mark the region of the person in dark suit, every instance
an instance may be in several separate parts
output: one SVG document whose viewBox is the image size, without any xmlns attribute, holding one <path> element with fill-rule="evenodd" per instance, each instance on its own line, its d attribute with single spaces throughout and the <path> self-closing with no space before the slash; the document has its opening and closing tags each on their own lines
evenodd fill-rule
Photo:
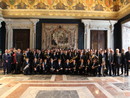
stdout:
<svg viewBox="0 0 130 98">
<path fill-rule="evenodd" d="M 29 49 L 28 53 L 27 54 L 28 59 L 29 57 L 30 67 L 30 72 L 32 75 L 33 69 L 33 65 L 32 67 L 33 63 L 34 57 L 33 51 Z"/>
<path fill-rule="evenodd" d="M 34 58 L 33 65 L 33 70 L 34 74 L 37 74 L 39 72 L 37 70 L 39 63 L 37 58 Z"/>
<path fill-rule="evenodd" d="M 105 62 L 105 55 L 104 50 L 100 50 L 99 53 L 99 66 L 98 70 L 99 72 L 99 76 L 101 76 L 102 63 Z"/>
<path fill-rule="evenodd" d="M 120 76 L 119 75 L 119 71 L 121 60 L 121 54 L 119 53 L 119 49 L 116 49 L 116 51 L 114 55 L 114 64 L 115 68 L 114 75 Z"/>
<path fill-rule="evenodd" d="M 79 74 L 84 74 L 85 73 L 85 69 L 84 60 L 82 59 L 80 59 L 80 62 L 78 64 L 78 69 L 79 73 L 78 71 Z"/>
<path fill-rule="evenodd" d="M 114 75 L 114 69 L 115 65 L 113 64 L 114 62 L 114 52 L 111 48 L 109 56 L 110 66 L 112 66 L 112 72 Z M 107 72 L 107 67 L 106 70 Z M 106 73 L 105 72 L 105 74 L 106 74 Z"/>
<path fill-rule="evenodd" d="M 46 58 L 45 60 L 44 58 L 44 63 L 43 61 L 45 68 L 45 73 L 48 74 L 50 73 L 50 69 L 49 65 Z"/>
<path fill-rule="evenodd" d="M 64 51 L 63 60 L 64 63 L 68 58 L 69 60 L 68 51 Z"/>
<path fill-rule="evenodd" d="M 130 47 L 128 47 L 128 50 L 125 54 L 126 61 L 127 63 L 125 67 L 125 73 L 128 77 L 129 74 L 129 70 L 130 62 Z"/>
<path fill-rule="evenodd" d="M 125 51 L 126 50 L 122 49 L 121 56 L 121 75 L 123 75 L 124 71 L 123 69 L 125 68 L 126 64 Z"/>
<path fill-rule="evenodd" d="M 73 62 L 71 64 L 71 70 L 72 74 L 78 74 L 78 67 L 76 61 L 77 60 L 73 60 Z"/>
<path fill-rule="evenodd" d="M 75 49 L 72 55 L 73 55 L 73 59 L 74 57 L 76 61 L 76 64 L 79 60 L 78 55 L 78 53 Z"/>
<path fill-rule="evenodd" d="M 69 59 L 67 59 L 64 65 L 64 72 L 65 74 L 69 74 L 71 69 L 71 65 L 70 64 Z"/>
<path fill-rule="evenodd" d="M 53 52 L 51 55 L 51 57 L 54 61 L 56 63 L 58 59 L 57 54 L 56 56 L 56 52 Z"/>
<path fill-rule="evenodd" d="M 93 76 L 97 76 L 97 70 L 99 66 L 98 65 L 97 58 L 93 58 L 91 67 L 91 71 L 93 75 Z"/>
<path fill-rule="evenodd" d="M 50 50 L 47 50 L 44 54 L 44 59 L 47 59 L 48 64 L 49 63 L 51 58 L 52 53 L 51 55 Z"/>
<path fill-rule="evenodd" d="M 85 55 L 84 57 L 83 52 L 80 52 L 79 56 L 78 57 L 79 60 L 83 59 L 84 61 L 85 59 Z"/>
<path fill-rule="evenodd" d="M 42 74 L 42 68 L 43 60 L 41 59 L 40 58 L 39 63 L 37 66 L 37 72 L 38 74 Z"/>
<path fill-rule="evenodd" d="M 91 71 L 91 61 L 92 60 L 88 59 L 87 60 L 85 63 L 85 73 L 86 75 L 90 75 Z"/>
<path fill-rule="evenodd" d="M 12 56 L 12 51 L 10 50 L 8 50 L 8 73 L 11 73 L 12 71 L 12 65 L 13 61 Z"/>
<path fill-rule="evenodd" d="M 53 59 L 51 57 L 49 65 L 50 72 L 51 74 L 55 73 L 56 69 L 56 67 Z"/>
<path fill-rule="evenodd" d="M 40 66 L 40 72 L 41 74 L 45 74 L 46 72 L 46 67 L 44 63 L 42 62 Z"/>
<path fill-rule="evenodd" d="M 73 57 L 71 50 L 68 54 L 68 58 L 70 61 Z"/>
<path fill-rule="evenodd" d="M 56 65 L 56 73 L 61 74 L 63 74 L 63 65 L 61 59 L 58 59 L 58 61 Z"/>
<path fill-rule="evenodd" d="M 22 64 L 22 60 L 23 56 L 20 49 L 19 48 L 16 54 L 16 64 L 15 73 L 17 74 L 21 72 Z"/>
<path fill-rule="evenodd" d="M 11 69 L 12 73 L 15 73 L 16 61 L 16 56 L 17 50 L 13 50 L 12 57 L 12 66 L 11 64 L 12 68 Z"/>
<path fill-rule="evenodd" d="M 42 59 L 42 52 L 41 51 L 37 49 L 35 53 L 34 51 L 34 57 L 38 59 L 38 60 Z"/>
<path fill-rule="evenodd" d="M 4 54 L 2 55 L 3 65 L 4 74 L 8 74 L 8 50 L 6 49 Z"/>
<path fill-rule="evenodd" d="M 57 57 L 57 59 L 61 59 L 63 64 L 64 62 L 64 54 L 62 50 L 61 50 L 56 53 Z"/>
<path fill-rule="evenodd" d="M 26 58 L 24 63 L 23 64 L 23 74 L 26 75 L 30 75 L 30 65 L 29 58 Z"/>
<path fill-rule="evenodd" d="M 110 63 L 110 49 L 107 49 L 107 52 L 105 54 L 105 59 L 107 71 L 107 75 L 108 73 L 110 77 L 112 74 L 111 75 L 112 69 L 112 65 Z"/>
</svg>

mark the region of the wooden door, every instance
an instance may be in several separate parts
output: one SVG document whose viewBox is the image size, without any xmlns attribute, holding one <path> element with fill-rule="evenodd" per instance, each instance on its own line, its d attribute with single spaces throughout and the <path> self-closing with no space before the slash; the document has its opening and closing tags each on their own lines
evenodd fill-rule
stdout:
<svg viewBox="0 0 130 98">
<path fill-rule="evenodd" d="M 91 49 L 101 49 L 99 48 L 103 49 L 106 49 L 107 47 L 107 31 L 105 30 L 91 30 Z"/>
<path fill-rule="evenodd" d="M 30 29 L 13 29 L 13 47 L 17 48 L 16 49 L 20 48 L 20 49 L 24 50 L 28 48 L 29 48 L 30 44 Z"/>
</svg>

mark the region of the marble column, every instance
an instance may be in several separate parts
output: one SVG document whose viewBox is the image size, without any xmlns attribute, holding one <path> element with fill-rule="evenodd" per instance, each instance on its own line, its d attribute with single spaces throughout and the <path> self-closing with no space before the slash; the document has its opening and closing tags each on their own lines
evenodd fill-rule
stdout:
<svg viewBox="0 0 130 98">
<path fill-rule="evenodd" d="M 6 21 L 6 38 L 5 38 L 5 49 L 8 49 L 13 47 L 13 42 L 12 42 L 14 40 L 12 39 L 13 33 L 11 37 L 11 33 L 10 32 L 13 32 L 13 30 L 11 29 L 9 21 L 8 22 Z M 11 41 L 12 40 L 12 41 Z"/>
<path fill-rule="evenodd" d="M 84 33 L 84 49 L 89 49 L 90 47 L 90 33 L 89 26 L 90 20 L 82 20 L 82 23 L 84 23 L 84 30 L 85 28 Z"/>
<path fill-rule="evenodd" d="M 117 22 L 118 21 L 111 20 L 109 21 L 110 25 L 109 28 L 110 28 L 108 32 L 109 32 L 110 36 L 109 40 L 110 38 L 110 43 L 112 43 L 112 47 L 111 45 L 108 46 L 111 47 L 113 50 L 114 48 L 114 26 Z"/>
<path fill-rule="evenodd" d="M 3 17 L 0 17 L 0 29 L 2 25 L 1 26 L 1 22 L 5 21 L 4 20 Z"/>
<path fill-rule="evenodd" d="M 2 46 L 3 48 L 2 44 L 3 40 L 2 42 L 2 30 L 0 30 L 0 57 L 2 54 Z M 1 21 L 2 23 L 4 19 L 1 17 L 0 18 L 0 29 L 2 29 L 1 26 L 2 28 Z"/>
<path fill-rule="evenodd" d="M 40 19 L 30 19 L 30 22 L 31 20 L 33 27 L 32 25 L 33 29 L 33 34 L 34 38 L 33 36 L 33 41 L 34 45 L 33 43 L 34 46 L 32 47 L 36 48 L 36 25 L 39 20 Z"/>
</svg>

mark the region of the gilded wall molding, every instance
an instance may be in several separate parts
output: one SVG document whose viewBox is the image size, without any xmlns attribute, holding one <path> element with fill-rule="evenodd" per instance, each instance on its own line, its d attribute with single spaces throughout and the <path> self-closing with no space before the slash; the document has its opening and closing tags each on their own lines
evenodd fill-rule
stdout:
<svg viewBox="0 0 130 98">
<path fill-rule="evenodd" d="M 10 10 L 5 9 L 4 11 L 3 9 L 3 16 L 6 18 L 47 18 L 45 17 L 50 18 L 80 18 L 78 19 L 83 18 L 90 18 L 105 19 L 116 19 L 117 15 L 116 17 L 116 12 L 105 12 L 99 11 L 101 12 L 88 11 L 90 12 L 82 11 L 74 11 L 76 10 L 70 11 L 66 11 L 62 10 L 64 11 L 58 10 L 52 10 L 54 11 L 48 10 L 36 10 L 36 9 L 34 10 L 30 9 L 24 10 L 20 10 L 16 9 Z"/>
</svg>

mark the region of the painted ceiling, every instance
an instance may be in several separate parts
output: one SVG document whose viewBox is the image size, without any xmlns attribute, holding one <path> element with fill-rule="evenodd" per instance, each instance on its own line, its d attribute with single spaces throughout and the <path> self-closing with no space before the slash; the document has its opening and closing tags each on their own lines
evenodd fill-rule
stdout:
<svg viewBox="0 0 130 98">
<path fill-rule="evenodd" d="M 128 14 L 129 14 L 130 10 L 130 0 L 1 0 L 0 3 L 0 5 L 3 17 L 12 18 L 26 18 L 24 17 L 33 18 L 46 18 L 44 17 L 51 18 L 85 18 L 104 19 L 119 19 L 123 17 Z"/>
</svg>

